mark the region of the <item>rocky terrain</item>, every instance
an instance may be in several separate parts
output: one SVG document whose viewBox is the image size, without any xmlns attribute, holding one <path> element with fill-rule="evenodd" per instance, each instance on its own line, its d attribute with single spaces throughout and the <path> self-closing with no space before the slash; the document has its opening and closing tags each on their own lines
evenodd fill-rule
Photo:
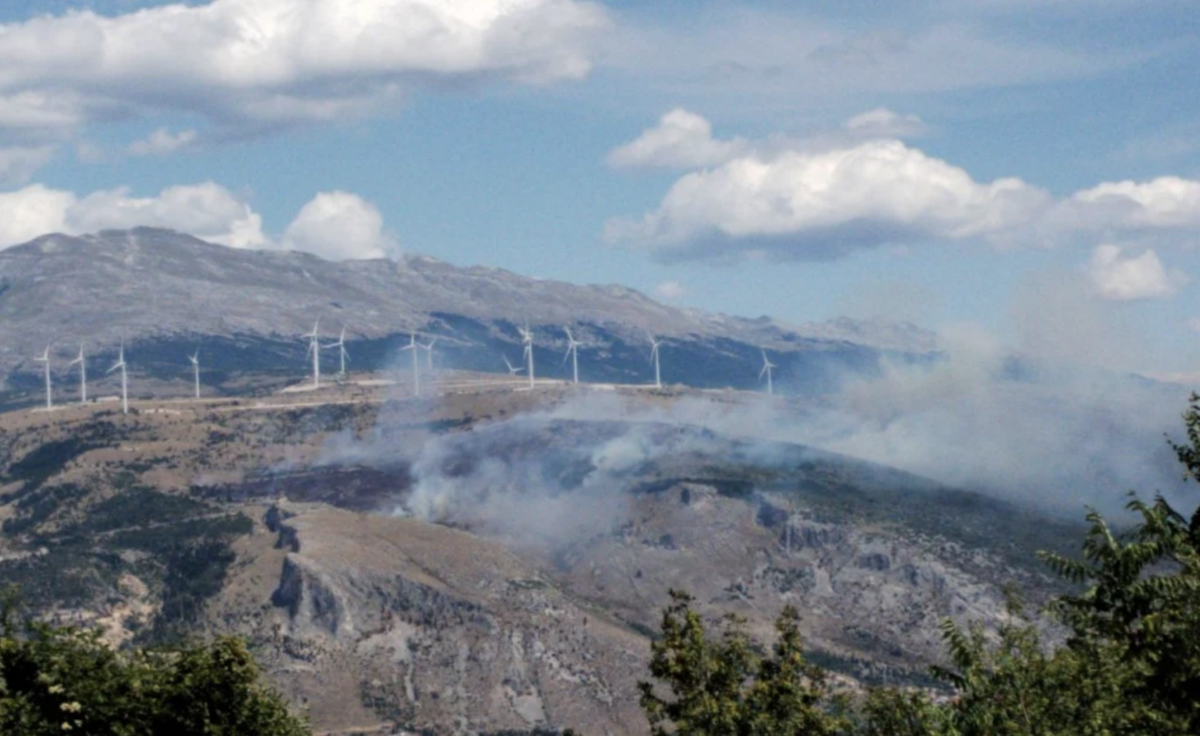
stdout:
<svg viewBox="0 0 1200 736">
<path fill-rule="evenodd" d="M 529 278 L 491 267 L 459 267 L 417 254 L 393 260 L 329 262 L 305 253 L 237 250 L 169 231 L 140 229 L 77 237 L 51 234 L 0 252 L 0 376 L 7 377 L 8 401 L 31 401 L 41 387 L 41 366 L 33 361 L 50 343 L 56 381 L 65 397 L 76 390 L 75 372 L 66 365 L 84 342 L 93 359 L 92 376 L 98 380 L 124 340 L 132 373 L 159 382 L 139 385 L 159 397 L 185 392 L 189 366 L 185 356 L 200 347 L 208 380 L 228 394 L 244 392 L 237 378 L 247 373 L 301 376 L 307 371 L 305 335 L 319 319 L 326 342 L 333 342 L 345 326 L 355 370 L 386 368 L 411 331 L 438 338 L 438 364 L 480 371 L 504 372 L 503 353 L 518 363 L 521 351 L 517 326 L 529 323 L 536 334 L 535 355 L 546 377 L 564 377 L 565 325 L 570 325 L 581 342 L 581 373 L 589 381 L 644 382 L 651 380 L 646 332 L 663 338 L 664 381 L 697 386 L 756 387 L 764 348 L 778 365 L 777 385 L 798 390 L 817 387 L 835 370 L 868 370 L 885 354 L 925 358 L 937 349 L 933 335 L 910 325 L 844 320 L 795 327 L 766 318 L 746 319 L 671 307 L 615 284 L 584 286 Z"/>
<path fill-rule="evenodd" d="M 342 733 L 383 728 L 434 733 L 522 733 L 572 726 L 586 733 L 644 733 L 635 690 L 668 588 L 689 589 L 706 617 L 739 612 L 760 635 L 785 604 L 797 605 L 812 654 L 852 683 L 894 681 L 928 684 L 925 667 L 943 656 L 936 625 L 943 617 L 992 627 L 1006 616 L 1000 585 L 1016 581 L 1034 602 L 1052 588 L 1032 557 L 1039 547 L 1069 551 L 1080 529 L 976 494 L 815 449 L 676 423 L 582 416 L 577 406 L 599 390 L 551 386 L 530 394 L 498 382 L 441 385 L 437 398 L 415 398 L 388 387 L 331 385 L 317 392 L 252 399 L 143 402 L 127 417 L 101 405 L 0 414 L 0 583 L 16 583 L 40 616 L 100 624 L 114 644 L 229 633 L 247 636 L 273 681 L 309 711 L 319 730 Z M 633 405 L 664 406 L 704 398 L 695 391 L 629 392 L 622 397 Z"/>
</svg>

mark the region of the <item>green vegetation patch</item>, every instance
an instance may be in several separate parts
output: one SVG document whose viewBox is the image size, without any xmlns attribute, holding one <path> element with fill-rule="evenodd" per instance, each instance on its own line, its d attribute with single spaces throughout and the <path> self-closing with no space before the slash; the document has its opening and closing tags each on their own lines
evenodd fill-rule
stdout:
<svg viewBox="0 0 1200 736">
<path fill-rule="evenodd" d="M 71 529 L 72 534 L 86 535 L 124 529 L 148 527 L 160 524 L 176 522 L 204 514 L 211 514 L 219 511 L 216 507 L 190 498 L 162 493 L 145 487 L 135 487 L 130 490 L 101 502 L 89 510 L 87 519 Z"/>
<path fill-rule="evenodd" d="M 86 496 L 87 489 L 76 484 L 69 483 L 50 487 L 43 487 L 21 497 L 16 503 L 17 515 L 5 520 L 2 526 L 3 533 L 10 535 L 19 535 L 34 530 L 43 522 L 50 518 L 63 506 Z"/>
<path fill-rule="evenodd" d="M 1 501 L 9 502 L 16 498 L 33 492 L 73 460 L 89 451 L 105 445 L 82 437 L 70 437 L 60 440 L 49 441 L 35 448 L 10 466 L 4 478 L 9 482 L 23 481 L 24 485 L 19 492 Z"/>
<path fill-rule="evenodd" d="M 20 591 L 23 602 L 33 610 L 46 611 L 61 607 L 74 608 L 87 606 L 113 589 L 125 568 L 125 563 L 116 554 L 98 553 L 73 547 L 50 546 L 27 557 L 0 562 L 0 587 L 13 586 Z"/>
</svg>

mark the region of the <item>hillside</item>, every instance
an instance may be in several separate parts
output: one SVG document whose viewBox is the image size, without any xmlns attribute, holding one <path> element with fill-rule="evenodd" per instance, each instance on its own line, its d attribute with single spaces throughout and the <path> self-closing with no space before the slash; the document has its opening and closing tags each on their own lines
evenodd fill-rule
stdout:
<svg viewBox="0 0 1200 736">
<path fill-rule="evenodd" d="M 76 390 L 75 374 L 66 364 L 85 342 L 98 381 L 124 340 L 133 374 L 158 379 L 148 391 L 159 397 L 184 390 L 188 367 L 185 355 L 200 347 L 209 379 L 228 394 L 243 391 L 236 378 L 250 371 L 296 378 L 307 372 L 305 335 L 319 319 L 327 343 L 345 326 L 355 370 L 387 368 L 411 331 L 438 338 L 438 365 L 503 373 L 502 354 L 520 362 L 519 324 L 530 323 L 536 336 L 535 357 L 546 377 L 565 377 L 561 361 L 566 344 L 563 326 L 569 325 L 584 344 L 580 351 L 581 373 L 588 381 L 645 382 L 651 379 L 646 332 L 663 338 L 664 381 L 697 386 L 756 387 L 764 348 L 778 365 L 777 383 L 784 387 L 815 387 L 835 369 L 870 370 L 884 353 L 925 357 L 937 347 L 932 335 L 909 325 L 843 319 L 796 328 L 767 318 L 745 319 L 670 307 L 622 286 L 584 286 L 529 278 L 494 268 L 456 266 L 416 254 L 393 260 L 330 262 L 305 253 L 236 250 L 165 230 L 139 229 L 76 237 L 52 234 L 0 252 L 0 375 L 8 376 L 9 400 L 32 400 L 40 388 L 40 366 L 33 361 L 50 342 L 56 381 L 65 397 Z"/>
<path fill-rule="evenodd" d="M 15 582 L 42 615 L 101 624 L 113 643 L 164 641 L 176 636 L 233 632 L 249 637 L 273 681 L 310 710 L 319 729 L 337 732 L 386 724 L 414 731 L 494 733 L 574 726 L 586 732 L 643 733 L 634 684 L 644 671 L 649 636 L 669 587 L 689 588 L 709 617 L 737 611 L 762 633 L 785 603 L 800 605 L 813 654 L 854 682 L 925 682 L 925 667 L 942 656 L 937 621 L 943 616 L 993 627 L 1004 616 L 1001 583 L 1018 580 L 1035 601 L 1050 590 L 1032 552 L 1072 544 L 1080 529 L 992 499 L 812 448 L 680 425 L 580 416 L 597 391 L 550 386 L 533 394 L 503 382 L 440 385 L 438 398 L 415 399 L 387 387 L 330 386 L 316 393 L 258 399 L 144 402 L 128 417 L 98 406 L 1 414 L 0 582 Z M 696 393 L 627 391 L 619 395 L 634 406 L 671 405 Z"/>
</svg>

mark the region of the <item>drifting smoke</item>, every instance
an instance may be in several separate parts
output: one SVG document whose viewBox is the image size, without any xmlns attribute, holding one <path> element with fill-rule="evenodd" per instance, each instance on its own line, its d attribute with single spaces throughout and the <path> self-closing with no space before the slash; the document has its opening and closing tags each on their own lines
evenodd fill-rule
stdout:
<svg viewBox="0 0 1200 736">
<path fill-rule="evenodd" d="M 885 362 L 875 376 L 847 375 L 836 392 L 815 402 L 716 392 L 664 401 L 606 391 L 583 392 L 555 407 L 477 426 L 469 431 L 433 434 L 416 428 L 404 414 L 381 415 L 376 426 L 360 439 L 334 437 L 326 447 L 326 461 L 377 464 L 405 463 L 413 485 L 398 497 L 393 512 L 480 529 L 515 540 L 556 545 L 613 531 L 629 518 L 630 488 L 657 468 L 685 455 L 725 463 L 736 438 L 740 461 L 770 467 L 796 457 L 794 443 L 898 468 L 952 486 L 1078 519 L 1087 505 L 1116 516 L 1133 489 L 1145 498 L 1157 492 L 1177 501 L 1182 495 L 1181 473 L 1163 434 L 1176 434 L 1187 396 L 1185 389 L 1111 371 L 1085 371 L 1030 359 L 1017 360 L 983 340 L 953 340 L 940 360 L 918 364 Z"/>
</svg>

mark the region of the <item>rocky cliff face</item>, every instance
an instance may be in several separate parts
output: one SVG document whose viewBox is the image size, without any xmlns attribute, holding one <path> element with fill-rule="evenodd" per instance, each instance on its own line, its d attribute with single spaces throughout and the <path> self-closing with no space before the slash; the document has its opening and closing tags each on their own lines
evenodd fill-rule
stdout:
<svg viewBox="0 0 1200 736">
<path fill-rule="evenodd" d="M 635 683 L 648 652 L 647 639 L 564 592 L 502 547 L 462 532 L 409 519 L 370 517 L 326 507 L 287 506 L 274 512 L 275 551 L 265 535 L 244 550 L 246 563 L 213 609 L 221 625 L 249 635 L 260 644 L 272 676 L 316 715 L 318 728 L 345 729 L 387 723 L 413 731 L 460 732 L 527 731 L 570 724 L 587 725 L 592 732 L 635 733 L 645 729 L 637 712 Z M 270 607 L 249 611 L 236 604 L 239 591 L 277 562 Z"/>
</svg>

